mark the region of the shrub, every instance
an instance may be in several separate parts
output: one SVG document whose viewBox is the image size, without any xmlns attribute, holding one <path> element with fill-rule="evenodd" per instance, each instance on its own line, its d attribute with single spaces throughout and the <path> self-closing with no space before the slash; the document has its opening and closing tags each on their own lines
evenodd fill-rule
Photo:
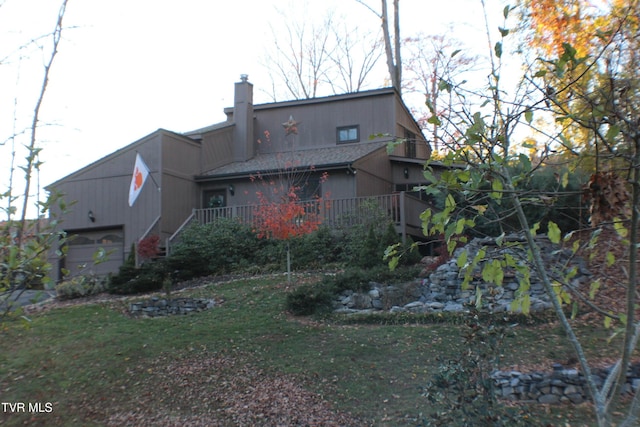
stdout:
<svg viewBox="0 0 640 427">
<path fill-rule="evenodd" d="M 149 260 L 155 258 L 159 254 L 160 248 L 159 250 L 160 237 L 157 235 L 151 235 L 146 237 L 139 242 L 137 246 L 137 252 L 140 259 L 145 260 Z"/>
<path fill-rule="evenodd" d="M 392 272 L 383 266 L 370 269 L 352 268 L 333 276 L 325 276 L 321 282 L 313 285 L 305 285 L 298 288 L 287 295 L 286 304 L 289 311 L 296 315 L 308 315 L 322 313 L 331 309 L 334 296 L 346 290 L 351 290 L 355 292 L 369 291 L 371 282 L 399 282 L 411 280 L 417 277 L 419 269 L 415 268 L 399 268 Z"/>
<path fill-rule="evenodd" d="M 106 281 L 93 276 L 77 276 L 63 281 L 54 287 L 59 300 L 65 300 L 83 297 L 98 294 L 107 290 Z"/>
<path fill-rule="evenodd" d="M 256 256 L 265 242 L 257 238 L 250 227 L 233 219 L 221 218 L 215 222 L 205 225 L 194 224 L 185 230 L 180 242 L 172 250 L 168 262 L 170 271 L 177 271 L 178 279 L 189 279 L 195 277 L 232 272 L 255 264 Z"/>
<path fill-rule="evenodd" d="M 287 295 L 286 300 L 287 309 L 294 315 L 310 315 L 328 311 L 332 308 L 332 301 L 334 294 L 325 286 L 321 283 L 310 285 L 302 285 Z"/>
<path fill-rule="evenodd" d="M 147 263 L 138 268 L 125 268 L 123 272 L 122 267 L 120 273 L 112 277 L 109 283 L 108 292 L 116 294 L 132 294 L 143 293 L 162 289 L 164 280 L 167 274 L 167 267 L 165 262 L 161 261 L 154 261 L 156 262 Z"/>
<path fill-rule="evenodd" d="M 339 243 L 331 231 L 327 226 L 320 226 L 318 229 L 311 233 L 291 240 L 292 266 L 293 270 L 308 269 L 316 269 L 338 261 Z M 279 243 L 285 244 L 283 241 Z"/>
<path fill-rule="evenodd" d="M 518 426 L 533 425 L 533 419 L 524 407 L 510 407 L 499 402 L 491 375 L 499 364 L 500 349 L 508 330 L 505 326 L 498 326 L 486 321 L 473 311 L 466 319 L 467 332 L 464 337 L 466 351 L 450 359 L 441 360 L 438 370 L 423 390 L 424 395 L 432 405 L 428 409 L 424 425 L 431 426 L 453 425 L 468 426 Z"/>
<path fill-rule="evenodd" d="M 146 263 L 138 268 L 135 265 L 135 254 L 132 249 L 127 260 L 119 269 L 119 273 L 111 277 L 108 284 L 108 292 L 116 294 L 130 294 L 141 293 L 163 289 L 163 282 L 168 273 L 168 266 L 165 260 L 159 260 L 152 262 Z"/>
</svg>

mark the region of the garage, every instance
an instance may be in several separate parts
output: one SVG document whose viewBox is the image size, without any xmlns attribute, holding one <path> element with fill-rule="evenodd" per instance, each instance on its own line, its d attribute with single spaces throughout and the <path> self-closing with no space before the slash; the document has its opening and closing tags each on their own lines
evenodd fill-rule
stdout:
<svg viewBox="0 0 640 427">
<path fill-rule="evenodd" d="M 122 228 L 107 229 L 76 232 L 68 232 L 70 239 L 67 245 L 67 254 L 63 262 L 62 267 L 69 270 L 69 276 L 88 275 L 94 274 L 101 276 L 111 273 L 117 273 L 119 267 L 124 263 L 124 233 Z M 107 255 L 105 261 L 96 264 L 94 260 L 96 256 L 103 249 Z"/>
</svg>

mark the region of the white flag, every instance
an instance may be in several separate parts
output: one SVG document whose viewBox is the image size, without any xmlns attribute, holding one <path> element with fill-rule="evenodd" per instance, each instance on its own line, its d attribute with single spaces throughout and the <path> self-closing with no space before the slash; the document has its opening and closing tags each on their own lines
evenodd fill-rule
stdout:
<svg viewBox="0 0 640 427">
<path fill-rule="evenodd" d="M 128 203 L 131 208 L 140 193 L 143 186 L 149 174 L 149 169 L 138 152 L 136 158 L 133 174 L 130 186 L 129 197 Z"/>
</svg>

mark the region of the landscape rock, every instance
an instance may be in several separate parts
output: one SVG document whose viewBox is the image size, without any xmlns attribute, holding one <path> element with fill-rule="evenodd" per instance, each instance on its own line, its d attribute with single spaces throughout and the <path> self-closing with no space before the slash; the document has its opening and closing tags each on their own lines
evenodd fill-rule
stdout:
<svg viewBox="0 0 640 427">
<path fill-rule="evenodd" d="M 527 265 L 527 251 L 524 245 L 513 245 L 524 242 L 524 237 L 517 235 L 505 236 L 500 244 L 493 238 L 474 239 L 464 247 L 456 249 L 452 259 L 440 265 L 426 277 L 418 278 L 408 283 L 396 284 L 369 283 L 370 289 L 362 293 L 344 292 L 337 296 L 334 305 L 337 312 L 346 313 L 345 309 L 365 310 L 423 313 L 428 312 L 461 312 L 468 311 L 468 306 L 477 303 L 477 292 L 481 292 L 482 310 L 497 313 L 522 311 L 522 300 L 518 300 L 518 292 L 521 276 L 515 268 L 504 268 L 504 282 L 502 286 L 482 281 L 482 268 L 484 264 L 480 263 L 471 274 L 472 278 L 466 289 L 462 288 L 465 273 L 457 265 L 456 259 L 463 251 L 467 251 L 467 259 L 471 260 L 480 249 L 484 249 L 487 255 L 485 262 L 503 258 L 506 254 L 522 265 Z M 590 279 L 590 273 L 586 268 L 583 260 L 572 256 L 572 252 L 552 243 L 544 236 L 538 236 L 536 239 L 552 280 L 557 279 L 569 269 L 575 269 L 577 274 L 571 279 L 574 286 Z M 546 311 L 552 308 L 552 302 L 538 276 L 536 270 L 529 270 L 529 311 L 534 312 Z M 432 265 L 437 261 L 436 257 L 425 257 L 422 261 L 422 265 Z M 564 271 L 556 271 L 560 265 Z"/>
<path fill-rule="evenodd" d="M 153 297 L 144 301 L 131 303 L 129 307 L 129 313 L 135 317 L 159 317 L 173 315 L 186 315 L 190 313 L 197 312 L 213 308 L 216 304 L 215 300 L 211 299 L 185 298 L 177 298 L 173 299 Z"/>
</svg>

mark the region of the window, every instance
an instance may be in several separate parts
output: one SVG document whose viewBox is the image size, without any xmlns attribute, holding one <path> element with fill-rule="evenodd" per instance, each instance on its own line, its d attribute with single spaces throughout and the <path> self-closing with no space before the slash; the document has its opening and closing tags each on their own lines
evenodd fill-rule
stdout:
<svg viewBox="0 0 640 427">
<path fill-rule="evenodd" d="M 405 157 L 410 158 L 416 158 L 417 153 L 416 146 L 416 135 L 408 130 L 405 130 Z"/>
<path fill-rule="evenodd" d="M 351 125 L 353 126 L 339 127 L 337 129 L 337 139 L 338 143 L 342 143 L 359 142 L 359 125 Z"/>
<path fill-rule="evenodd" d="M 319 176 L 308 176 L 303 183 L 299 183 L 299 187 L 298 196 L 300 201 L 307 201 L 314 200 L 319 197 L 320 193 L 321 184 Z"/>
</svg>

